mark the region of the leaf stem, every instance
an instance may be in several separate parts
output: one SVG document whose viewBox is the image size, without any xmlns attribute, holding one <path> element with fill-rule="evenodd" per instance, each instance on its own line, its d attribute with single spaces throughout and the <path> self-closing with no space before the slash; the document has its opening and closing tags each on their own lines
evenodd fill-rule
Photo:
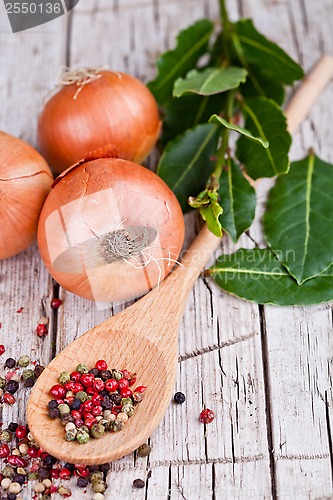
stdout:
<svg viewBox="0 0 333 500">
<path fill-rule="evenodd" d="M 224 58 L 230 63 L 230 57 L 229 50 L 228 41 L 230 34 L 230 23 L 225 3 L 225 0 L 219 0 L 221 18 L 223 30 L 222 35 L 222 46 Z"/>
<path fill-rule="evenodd" d="M 218 189 L 219 185 L 219 180 L 221 176 L 225 162 L 225 156 L 228 150 L 229 142 L 229 138 L 230 130 L 224 127 L 221 133 L 221 145 L 217 151 L 216 156 L 217 158 L 214 170 L 209 181 L 208 186 L 214 189 Z M 233 90 L 228 92 L 228 94 L 225 109 L 225 118 L 229 121 L 232 117 L 236 92 L 237 91 Z"/>
</svg>

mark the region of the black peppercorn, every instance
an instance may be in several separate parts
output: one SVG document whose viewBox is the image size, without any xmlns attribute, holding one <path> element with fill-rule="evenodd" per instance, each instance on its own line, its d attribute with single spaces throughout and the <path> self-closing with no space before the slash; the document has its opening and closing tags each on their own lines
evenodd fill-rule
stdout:
<svg viewBox="0 0 333 500">
<path fill-rule="evenodd" d="M 40 468 L 37 472 L 38 478 L 41 480 L 48 479 L 50 478 L 50 474 L 49 470 L 42 468 Z"/>
<path fill-rule="evenodd" d="M 59 418 L 60 414 L 60 413 L 58 409 L 59 408 L 50 408 L 48 412 L 51 419 L 55 419 Z"/>
<path fill-rule="evenodd" d="M 90 473 L 98 471 L 99 467 L 98 465 L 90 465 L 89 467 L 89 471 L 92 472 Z"/>
<path fill-rule="evenodd" d="M 14 433 L 17 429 L 18 427 L 18 423 L 12 422 L 8 425 L 8 429 L 12 432 Z"/>
<path fill-rule="evenodd" d="M 24 383 L 24 385 L 26 388 L 30 388 L 34 386 L 35 382 L 35 379 L 33 377 L 29 377 Z"/>
<path fill-rule="evenodd" d="M 114 405 L 119 406 L 121 404 L 122 396 L 118 393 L 113 393 L 115 394 L 110 394 L 109 398 Z"/>
<path fill-rule="evenodd" d="M 145 482 L 141 479 L 135 479 L 133 482 L 133 486 L 136 488 L 144 488 L 145 484 Z"/>
<path fill-rule="evenodd" d="M 109 396 L 109 392 L 105 389 L 103 389 L 100 393 L 100 395 L 104 397 Z"/>
<path fill-rule="evenodd" d="M 112 375 L 110 370 L 104 370 L 100 371 L 99 377 L 104 381 L 105 381 L 111 378 Z"/>
<path fill-rule="evenodd" d="M 74 472 L 74 468 L 75 468 L 74 464 L 67 462 L 64 464 L 64 468 L 68 469 L 70 472 Z"/>
<path fill-rule="evenodd" d="M 89 373 L 93 374 L 96 378 L 99 374 L 99 370 L 96 368 L 91 368 L 93 369 L 89 370 Z"/>
<path fill-rule="evenodd" d="M 8 493 L 7 498 L 9 500 L 16 500 L 17 496 L 15 493 Z"/>
<path fill-rule="evenodd" d="M 12 358 L 7 358 L 5 362 L 5 367 L 10 368 L 14 368 L 16 364 L 16 361 Z"/>
<path fill-rule="evenodd" d="M 57 461 L 57 459 L 51 455 L 46 455 L 44 459 L 43 460 L 43 464 L 48 468 L 53 466 Z"/>
<path fill-rule="evenodd" d="M 75 410 L 79 410 L 79 409 L 81 405 L 81 401 L 79 399 L 75 398 L 70 404 L 71 409 Z"/>
<path fill-rule="evenodd" d="M 45 368 L 41 365 L 36 365 L 34 369 L 34 373 L 36 378 L 38 378 L 44 370 Z"/>
<path fill-rule="evenodd" d="M 18 382 L 14 380 L 9 380 L 6 385 L 6 391 L 10 393 L 11 394 L 13 394 L 18 390 L 19 386 Z"/>
<path fill-rule="evenodd" d="M 24 485 L 25 479 L 25 475 L 16 473 L 12 479 L 13 482 L 16 482 L 22 485 L 23 483 Z"/>
<path fill-rule="evenodd" d="M 48 402 L 48 407 L 49 409 L 53 409 L 58 407 L 58 402 L 56 400 L 52 400 Z"/>
<path fill-rule="evenodd" d="M 113 405 L 113 404 L 110 399 L 110 398 L 106 396 L 102 402 L 101 401 L 101 405 L 104 410 L 108 410 L 112 409 Z"/>
<path fill-rule="evenodd" d="M 181 392 L 177 392 L 174 396 L 174 402 L 178 404 L 182 404 L 184 403 L 186 399 L 185 395 Z"/>
<path fill-rule="evenodd" d="M 102 464 L 100 467 L 100 471 L 104 473 L 106 473 L 110 470 L 111 466 L 110 463 L 104 463 L 106 464 Z"/>
<path fill-rule="evenodd" d="M 79 488 L 83 488 L 87 487 L 87 486 L 89 483 L 88 479 L 85 477 L 78 477 L 77 481 L 77 485 Z"/>
</svg>

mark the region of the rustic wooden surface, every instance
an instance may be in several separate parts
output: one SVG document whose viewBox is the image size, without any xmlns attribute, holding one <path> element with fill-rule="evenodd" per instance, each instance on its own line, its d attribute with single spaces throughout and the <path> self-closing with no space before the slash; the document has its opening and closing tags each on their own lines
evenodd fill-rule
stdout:
<svg viewBox="0 0 333 500">
<path fill-rule="evenodd" d="M 190 297 L 180 329 L 178 374 L 176 388 L 187 394 L 187 402 L 181 406 L 171 404 L 163 422 L 150 439 L 153 450 L 148 460 L 132 454 L 112 464 L 105 498 L 164 499 L 281 498 L 314 499 L 333 498 L 333 458 L 332 454 L 333 404 L 332 384 L 333 370 L 332 311 L 329 305 L 303 308 L 260 307 L 225 294 L 210 281 L 200 277 Z M 154 75 L 154 59 L 158 53 L 173 45 L 176 33 L 195 19 L 205 16 L 215 19 L 218 15 L 217 0 L 81 0 L 71 15 L 62 17 L 44 26 L 14 35 L 10 31 L 3 3 L 0 4 L 0 128 L 36 144 L 36 117 L 41 108 L 43 98 L 52 87 L 62 64 L 104 66 L 132 73 L 146 81 Z M 55 287 L 40 261 L 36 246 L 18 256 L 0 263 L 1 324 L 0 339 L 13 357 L 31 352 L 45 364 L 72 340 L 125 306 L 116 306 L 100 311 L 94 305 Z M 258 28 L 283 46 L 308 70 L 322 53 L 333 53 L 333 2 L 327 0 L 228 0 L 231 17 L 252 16 Z M 333 84 L 324 93 L 294 139 L 292 150 L 292 159 L 303 157 L 311 145 L 324 160 L 333 162 L 333 137 L 332 126 Z M 257 222 L 248 234 L 242 237 L 237 246 L 263 245 L 259 209 Z M 24 420 L 25 399 L 11 409 L 1 408 L 1 421 Z M 198 421 L 198 415 L 204 404 L 216 411 L 216 420 L 205 429 Z M 43 339 L 36 338 L 35 329 L 38 319 L 46 314 L 50 319 L 50 334 Z M 49 306 L 54 293 L 64 299 L 64 304 L 55 315 Z M 194 216 L 187 217 L 188 243 L 197 232 Z M 133 490 L 131 481 L 138 477 L 146 479 L 152 471 L 144 490 Z M 235 247 L 224 238 L 221 251 L 231 252 Z M 73 499 L 90 498 L 72 486 Z M 264 184 L 259 199 L 264 200 Z M 29 491 L 24 498 L 31 498 Z"/>
</svg>

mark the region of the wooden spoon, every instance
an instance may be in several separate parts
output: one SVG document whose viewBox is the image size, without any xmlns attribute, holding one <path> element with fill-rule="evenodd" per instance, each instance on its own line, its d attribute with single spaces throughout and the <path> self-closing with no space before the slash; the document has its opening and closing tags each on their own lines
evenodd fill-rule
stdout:
<svg viewBox="0 0 333 500">
<path fill-rule="evenodd" d="M 42 448 L 59 459 L 78 464 L 100 464 L 115 460 L 131 452 L 147 440 L 164 416 L 174 389 L 177 361 L 178 328 L 188 296 L 196 279 L 221 241 L 204 226 L 182 261 L 182 266 L 177 268 L 163 283 L 127 309 L 85 333 L 66 348 L 51 362 L 38 379 L 30 397 L 27 408 L 27 420 L 32 434 Z M 105 359 L 111 367 L 122 369 L 126 368 L 137 373 L 139 384 L 148 386 L 143 401 L 138 406 L 134 414 L 125 425 L 123 430 L 117 433 L 107 432 L 102 439 L 92 439 L 85 445 L 66 442 L 64 438 L 64 430 L 58 420 L 50 420 L 47 410 L 47 403 L 50 399 L 49 389 L 57 382 L 59 373 L 63 371 L 72 372 L 79 362 L 93 367 L 97 359 Z M 307 77 L 299 90 L 291 101 L 286 111 L 290 130 L 294 131 L 309 109 L 317 96 L 332 75 L 333 69 L 333 59 L 326 56 Z"/>
</svg>

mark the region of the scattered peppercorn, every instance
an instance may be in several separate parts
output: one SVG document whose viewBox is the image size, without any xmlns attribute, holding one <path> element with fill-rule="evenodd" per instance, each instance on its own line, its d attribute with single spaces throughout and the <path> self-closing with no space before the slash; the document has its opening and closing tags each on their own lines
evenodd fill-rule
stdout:
<svg viewBox="0 0 333 500">
<path fill-rule="evenodd" d="M 10 369 L 15 367 L 16 365 L 16 361 L 12 358 L 7 358 L 5 362 L 5 366 L 6 368 L 10 368 Z"/>
<path fill-rule="evenodd" d="M 8 381 L 8 383 L 6 385 L 6 391 L 10 393 L 10 394 L 14 394 L 18 390 L 19 386 L 18 382 L 12 379 L 13 380 Z"/>
<path fill-rule="evenodd" d="M 151 446 L 145 443 L 144 442 L 137 450 L 137 455 L 140 457 L 145 457 L 149 455 L 151 451 Z"/>
<path fill-rule="evenodd" d="M 36 330 L 37 336 L 41 337 L 45 336 L 48 332 L 48 326 L 43 323 L 39 323 L 36 328 Z"/>
<path fill-rule="evenodd" d="M 178 404 L 182 404 L 184 403 L 186 399 L 185 395 L 181 392 L 177 392 L 176 394 L 175 392 L 174 398 L 174 402 Z"/>
<path fill-rule="evenodd" d="M 206 408 L 201 411 L 200 416 L 199 418 L 201 422 L 206 424 L 211 423 L 214 419 L 215 416 L 213 411 L 207 408 Z"/>
<path fill-rule="evenodd" d="M 78 477 L 77 481 L 77 485 L 79 488 L 83 488 L 87 487 L 87 486 L 89 483 L 88 479 L 85 477 Z"/>
<path fill-rule="evenodd" d="M 25 355 L 24 355 L 20 357 L 18 361 L 18 366 L 22 367 L 26 367 L 30 364 L 30 360 L 29 356 Z"/>
<path fill-rule="evenodd" d="M 55 310 L 56 310 L 62 305 L 63 301 L 61 299 L 57 298 L 53 298 L 51 301 L 51 305 L 50 303 L 52 309 Z"/>
<path fill-rule="evenodd" d="M 135 479 L 133 482 L 133 486 L 136 488 L 144 488 L 145 484 L 145 482 L 141 479 Z"/>
</svg>

